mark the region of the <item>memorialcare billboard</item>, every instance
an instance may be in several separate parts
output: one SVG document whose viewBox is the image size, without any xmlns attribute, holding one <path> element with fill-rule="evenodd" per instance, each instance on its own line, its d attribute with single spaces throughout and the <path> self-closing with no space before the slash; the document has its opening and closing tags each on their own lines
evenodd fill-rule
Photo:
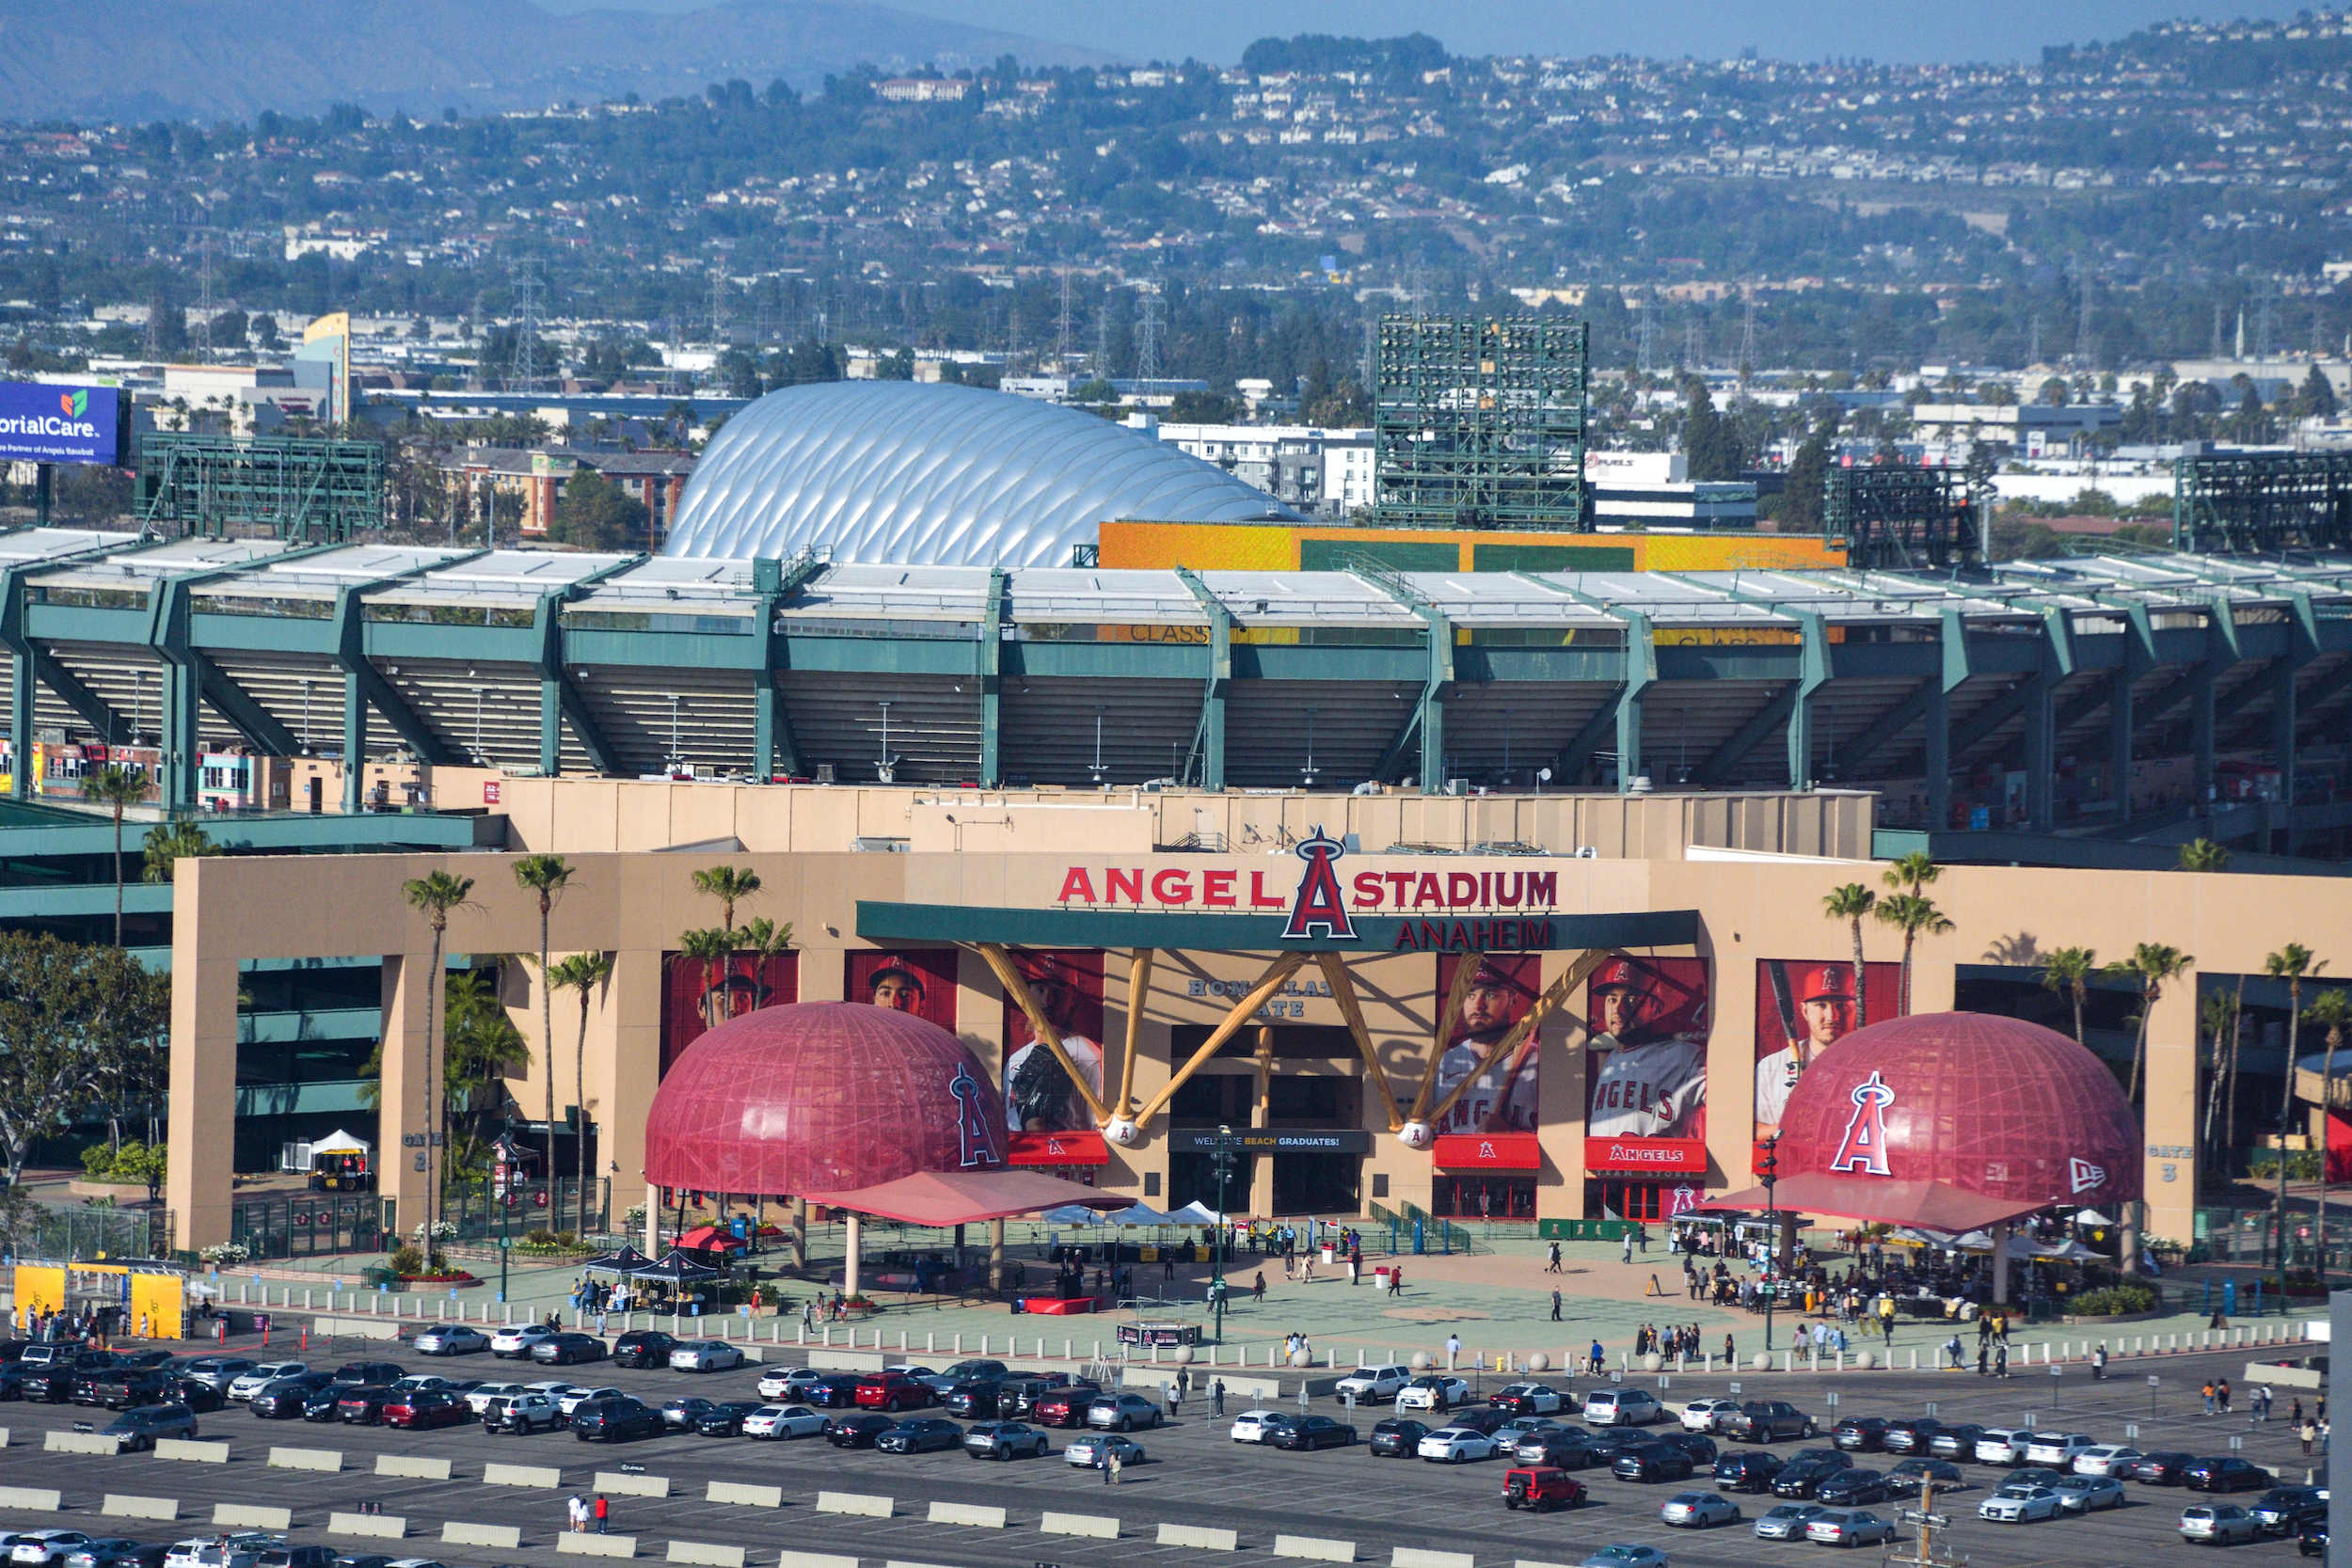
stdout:
<svg viewBox="0 0 2352 1568">
<path fill-rule="evenodd" d="M 1441 1101 L 1527 1014 L 1538 991 L 1540 955 L 1502 954 L 1474 957 L 1439 956 L 1438 962 L 1436 994 L 1441 999 L 1451 995 L 1460 964 L 1476 964 L 1437 1071 L 1433 1102 Z M 1537 1130 L 1538 1083 L 1538 1033 L 1531 1032 L 1525 1040 L 1486 1070 L 1453 1107 L 1438 1133 L 1532 1132 Z"/>
<path fill-rule="evenodd" d="M 846 955 L 845 1000 L 885 1006 L 914 1014 L 952 1033 L 956 1031 L 958 950 L 950 948 L 853 951 Z"/>
<path fill-rule="evenodd" d="M 1707 1036 L 1708 1027 L 1708 980 L 1706 961 L 1697 958 L 1610 958 L 1593 972 L 1585 989 L 1589 1060 L 1585 1164 L 1589 1170 L 1677 1172 L 1706 1170 Z"/>
<path fill-rule="evenodd" d="M 112 387 L 0 382 L 0 461 L 122 466 L 127 461 L 129 396 Z"/>
<path fill-rule="evenodd" d="M 1900 1013 L 1900 963 L 1867 963 L 1859 996 L 1851 961 L 1762 959 L 1757 961 L 1754 1110 L 1754 1138 L 1757 1143 L 1778 1132 L 1790 1092 L 1813 1059 L 1845 1035 L 1869 1022 L 1883 1022 Z"/>
</svg>

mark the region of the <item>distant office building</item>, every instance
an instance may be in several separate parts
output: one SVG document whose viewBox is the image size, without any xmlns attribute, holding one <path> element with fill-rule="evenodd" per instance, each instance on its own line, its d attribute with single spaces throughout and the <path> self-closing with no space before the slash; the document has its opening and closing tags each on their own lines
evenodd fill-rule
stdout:
<svg viewBox="0 0 2352 1568">
<path fill-rule="evenodd" d="M 1685 529 L 1702 531 L 1753 530 L 1756 521 L 1757 486 L 1753 481 L 1692 482 L 1687 478 L 1687 458 L 1680 452 L 1587 451 L 1584 459 L 1595 526 L 1601 531 Z"/>
<path fill-rule="evenodd" d="M 1925 446 L 1972 446 L 1980 442 L 2025 457 L 2074 451 L 2091 436 L 2121 427 L 2122 410 L 2112 404 L 1921 404 L 1913 412 L 1915 434 Z"/>
<path fill-rule="evenodd" d="M 1373 431 L 1359 427 L 1161 423 L 1156 427 L 1159 439 L 1226 471 L 1303 513 L 1344 516 L 1375 505 L 1375 455 Z"/>
<path fill-rule="evenodd" d="M 560 448 L 530 449 L 474 446 L 455 451 L 442 466 L 453 481 L 473 494 L 485 490 L 519 499 L 518 527 L 525 539 L 544 538 L 551 526 L 563 487 L 581 469 L 597 472 L 646 507 L 649 520 L 644 548 L 658 552 L 665 539 L 696 462 L 691 454 L 677 451 L 620 452 Z"/>
</svg>

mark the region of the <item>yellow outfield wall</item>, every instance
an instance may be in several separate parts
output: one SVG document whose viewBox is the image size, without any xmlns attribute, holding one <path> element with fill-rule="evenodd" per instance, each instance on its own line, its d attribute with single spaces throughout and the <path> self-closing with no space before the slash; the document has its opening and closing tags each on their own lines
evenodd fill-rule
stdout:
<svg viewBox="0 0 2352 1568">
<path fill-rule="evenodd" d="M 1354 560 L 1368 557 L 1401 571 L 1684 571 L 1842 567 L 1847 561 L 1842 544 L 1820 536 L 1750 533 L 1579 532 L 1398 529 L 1289 524 L 1115 521 L 1100 525 L 1100 565 L 1108 568 L 1276 571 L 1343 569 Z"/>
</svg>

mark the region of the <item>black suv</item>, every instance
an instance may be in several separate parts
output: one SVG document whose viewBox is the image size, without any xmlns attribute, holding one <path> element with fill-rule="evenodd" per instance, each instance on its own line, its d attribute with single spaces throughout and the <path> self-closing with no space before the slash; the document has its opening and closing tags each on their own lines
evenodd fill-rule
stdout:
<svg viewBox="0 0 2352 1568">
<path fill-rule="evenodd" d="M 1778 1455 L 1766 1450 L 1746 1450 L 1723 1455 L 1714 1465 L 1712 1473 L 1718 1489 L 1728 1492 L 1768 1493 L 1786 1464 Z"/>
<path fill-rule="evenodd" d="M 1858 1468 L 1829 1473 L 1815 1486 L 1814 1500 L 1830 1507 L 1851 1507 L 1887 1501 L 1893 1495 L 1886 1475 L 1875 1470 Z"/>
<path fill-rule="evenodd" d="M 335 1384 L 353 1386 L 392 1385 L 406 1376 L 405 1369 L 397 1364 L 386 1362 L 352 1362 L 335 1370 L 332 1375 Z"/>
<path fill-rule="evenodd" d="M 1002 1381 L 994 1379 L 975 1379 L 958 1383 L 950 1387 L 943 1402 L 945 1408 L 954 1415 L 969 1418 L 986 1418 L 999 1415 L 999 1402 L 1006 1386 Z"/>
<path fill-rule="evenodd" d="M 1790 1499 L 1810 1499 L 1821 1482 L 1834 1473 L 1853 1467 L 1851 1459 L 1844 1452 L 1833 1449 L 1808 1449 L 1795 1455 L 1773 1481 L 1772 1495 Z"/>
<path fill-rule="evenodd" d="M 616 1367 L 631 1369 L 663 1369 L 667 1367 L 671 1351 L 683 1342 L 671 1335 L 652 1329 L 624 1333 L 612 1344 L 611 1359 Z"/>
<path fill-rule="evenodd" d="M 666 1426 L 661 1412 L 631 1398 L 609 1398 L 588 1401 L 576 1407 L 570 1422 L 575 1437 L 581 1442 L 611 1442 L 662 1435 Z"/>
<path fill-rule="evenodd" d="M 1069 1385 L 1073 1381 L 1069 1373 L 1055 1372 L 1009 1378 L 999 1383 L 995 1395 L 995 1413 L 999 1418 L 1025 1418 L 1031 1415 L 1038 1400 Z"/>
<path fill-rule="evenodd" d="M 1688 1480 L 1695 1469 L 1692 1457 L 1677 1446 L 1661 1441 L 1642 1443 L 1620 1451 L 1611 1465 L 1612 1472 L 1620 1479 L 1641 1482 Z"/>
<path fill-rule="evenodd" d="M 2315 1519 L 2324 1523 L 2328 1516 L 2328 1502 L 2324 1489 L 2312 1486 L 2279 1486 L 2273 1488 L 2248 1507 L 2265 1535 L 2280 1537 L 2297 1535 L 2305 1523 Z"/>
</svg>

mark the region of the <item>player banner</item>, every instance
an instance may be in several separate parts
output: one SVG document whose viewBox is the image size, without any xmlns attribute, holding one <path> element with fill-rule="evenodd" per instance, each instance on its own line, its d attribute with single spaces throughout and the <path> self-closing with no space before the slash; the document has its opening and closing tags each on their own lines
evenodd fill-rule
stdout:
<svg viewBox="0 0 2352 1568">
<path fill-rule="evenodd" d="M 1440 1006 L 1451 993 L 1460 964 L 1476 964 L 1438 1067 L 1431 1103 L 1440 1101 L 1476 1068 L 1482 1057 L 1527 1014 L 1541 986 L 1539 954 L 1492 954 L 1474 957 L 1439 956 L 1437 972 L 1437 994 Z M 1537 1129 L 1538 1057 L 1536 1034 L 1532 1033 L 1520 1046 L 1487 1069 L 1450 1111 L 1439 1134 L 1533 1132 Z"/>
<path fill-rule="evenodd" d="M 1045 1018 L 1057 1027 L 1065 1052 L 1099 1099 L 1102 1092 L 1104 976 L 1104 955 L 1100 950 L 1013 951 L 1009 956 Z M 1006 1058 L 1003 1085 L 1009 1130 L 1016 1134 L 1092 1131 L 1096 1123 L 1084 1097 L 1048 1047 L 1039 1043 L 1027 1016 L 1009 994 L 1002 1003 Z"/>
<path fill-rule="evenodd" d="M 1894 962 L 1866 963 L 1861 991 L 1857 996 L 1853 963 L 1840 960 L 1760 959 L 1757 964 L 1753 1137 L 1757 1144 L 1777 1132 L 1789 1096 L 1806 1067 L 1820 1052 L 1866 1022 L 1882 1022 L 1899 1014 L 1901 965 Z"/>
<path fill-rule="evenodd" d="M 846 955 L 845 1000 L 908 1011 L 952 1033 L 957 1028 L 957 949 L 938 948 L 888 951 L 851 951 Z"/>
<path fill-rule="evenodd" d="M 1708 985 L 1706 960 L 1692 958 L 1612 958 L 1596 970 L 1587 983 L 1588 1088 L 1585 1163 L 1588 1169 L 1628 1172 L 1705 1171 L 1706 1165 L 1707 1037 L 1708 1026 Z"/>
<path fill-rule="evenodd" d="M 724 961 L 694 959 L 675 952 L 663 955 L 660 1061 L 664 1076 L 680 1053 L 709 1029 L 722 1022 L 768 1006 L 792 1003 L 798 999 L 798 952 L 783 952 L 760 958 L 740 954 Z"/>
</svg>

